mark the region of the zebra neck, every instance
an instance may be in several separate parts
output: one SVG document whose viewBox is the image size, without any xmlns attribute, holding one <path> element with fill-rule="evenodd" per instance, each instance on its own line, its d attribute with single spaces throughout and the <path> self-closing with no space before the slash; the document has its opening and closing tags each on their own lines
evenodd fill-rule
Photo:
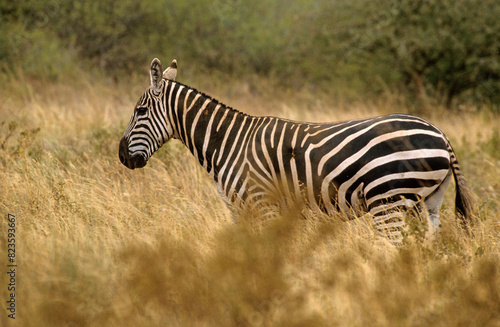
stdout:
<svg viewBox="0 0 500 327">
<path fill-rule="evenodd" d="M 177 136 L 186 146 L 217 183 L 220 175 L 227 172 L 228 163 L 236 158 L 237 153 L 241 152 L 241 146 L 237 146 L 243 142 L 243 134 L 242 130 L 247 127 L 249 121 L 253 121 L 257 118 L 242 113 L 225 105 L 210 97 L 194 89 L 183 85 L 179 84 L 173 88 L 178 88 L 175 103 L 177 121 Z"/>
</svg>

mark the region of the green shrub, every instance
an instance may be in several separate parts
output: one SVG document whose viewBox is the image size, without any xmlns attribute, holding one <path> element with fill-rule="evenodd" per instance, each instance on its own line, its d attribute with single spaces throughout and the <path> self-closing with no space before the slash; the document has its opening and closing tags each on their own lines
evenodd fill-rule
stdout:
<svg viewBox="0 0 500 327">
<path fill-rule="evenodd" d="M 459 1 L 417 0 L 342 0 L 338 1 L 274 0 L 253 1 L 247 0 L 144 0 L 109 0 L 94 2 L 79 0 L 26 0 L 0 4 L 0 67 L 5 71 L 15 66 L 33 75 L 55 77 L 69 73 L 75 65 L 85 69 L 92 68 L 122 77 L 146 68 L 153 56 L 168 61 L 175 58 L 192 74 L 202 71 L 216 71 L 243 79 L 254 74 L 274 79 L 286 87 L 335 90 L 332 96 L 355 94 L 359 97 L 378 96 L 384 92 L 404 94 L 412 101 L 450 106 L 461 103 L 484 103 L 498 106 L 500 102 L 500 9 L 495 0 L 469 0 Z"/>
</svg>

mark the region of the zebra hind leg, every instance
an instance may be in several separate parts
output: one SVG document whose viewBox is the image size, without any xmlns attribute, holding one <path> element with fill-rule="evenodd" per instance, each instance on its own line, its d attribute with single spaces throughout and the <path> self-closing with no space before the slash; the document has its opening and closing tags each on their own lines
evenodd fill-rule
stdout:
<svg viewBox="0 0 500 327">
<path fill-rule="evenodd" d="M 439 216 L 439 210 L 442 204 L 444 197 L 445 192 L 449 185 L 452 175 L 451 170 L 436 190 L 424 200 L 424 205 L 428 215 L 428 237 L 433 238 L 441 232 L 441 228 Z"/>
</svg>

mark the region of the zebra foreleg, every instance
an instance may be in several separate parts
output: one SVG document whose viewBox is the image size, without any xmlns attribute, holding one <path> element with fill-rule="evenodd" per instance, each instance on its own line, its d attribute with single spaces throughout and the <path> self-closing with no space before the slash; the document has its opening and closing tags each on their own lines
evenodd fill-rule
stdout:
<svg viewBox="0 0 500 327">
<path fill-rule="evenodd" d="M 394 245 L 400 245 L 403 240 L 403 232 L 406 226 L 405 219 L 406 208 L 409 204 L 414 205 L 413 201 L 409 200 L 403 198 L 395 202 L 390 202 L 388 198 L 386 203 L 382 202 L 378 206 L 373 206 L 373 201 L 371 202 L 367 201 L 363 189 L 359 189 L 357 192 L 358 204 L 372 216 L 375 226 L 378 235 L 387 239 Z"/>
<path fill-rule="evenodd" d="M 402 243 L 403 239 L 403 235 L 402 233 L 406 225 L 404 219 L 404 212 L 397 210 L 390 212 L 380 212 L 374 215 L 373 214 L 373 218 L 378 235 L 387 238 L 392 244 L 398 245 Z"/>
</svg>

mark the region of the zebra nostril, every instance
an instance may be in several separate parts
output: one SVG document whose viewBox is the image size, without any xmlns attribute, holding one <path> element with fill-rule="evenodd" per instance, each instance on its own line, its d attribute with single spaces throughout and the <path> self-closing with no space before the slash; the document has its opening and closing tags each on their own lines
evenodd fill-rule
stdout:
<svg viewBox="0 0 500 327">
<path fill-rule="evenodd" d="M 123 164 L 125 164 L 125 157 L 121 152 L 119 155 L 120 162 Z"/>
<path fill-rule="evenodd" d="M 122 138 L 119 145 L 119 159 L 122 164 L 126 166 L 127 161 L 128 157 L 128 145 L 126 140 L 124 139 L 126 138 Z"/>
</svg>

